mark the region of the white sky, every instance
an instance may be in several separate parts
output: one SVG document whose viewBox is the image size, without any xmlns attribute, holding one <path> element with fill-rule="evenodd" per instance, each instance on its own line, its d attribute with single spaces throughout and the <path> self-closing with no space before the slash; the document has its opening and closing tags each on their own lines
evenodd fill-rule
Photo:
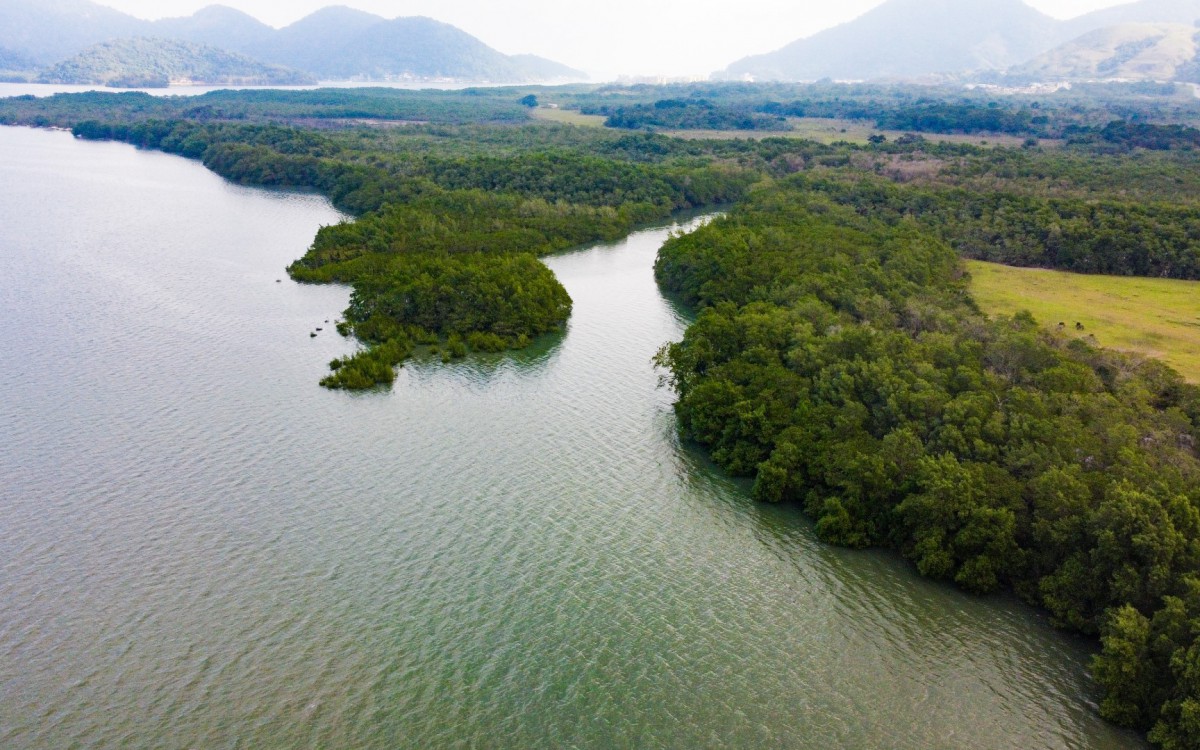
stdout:
<svg viewBox="0 0 1200 750">
<path fill-rule="evenodd" d="M 97 0 L 103 4 L 146 19 L 187 15 L 214 3 L 235 7 L 275 27 L 285 26 L 327 5 L 345 5 L 387 17 L 425 15 L 457 26 L 504 53 L 535 53 L 589 72 L 599 81 L 621 74 L 707 75 L 746 55 L 771 51 L 795 40 L 861 15 L 883 0 L 609 0 L 580 2 L 576 0 Z M 1029 5 L 1063 19 L 1128 0 L 1027 0 Z"/>
</svg>

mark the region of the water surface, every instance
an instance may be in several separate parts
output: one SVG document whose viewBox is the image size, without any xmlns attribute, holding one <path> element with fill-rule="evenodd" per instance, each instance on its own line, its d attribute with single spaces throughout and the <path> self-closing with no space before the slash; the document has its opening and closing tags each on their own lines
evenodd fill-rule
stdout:
<svg viewBox="0 0 1200 750">
<path fill-rule="evenodd" d="M 7 748 L 913 748 L 1125 748 L 1141 744 L 1097 719 L 1085 671 L 1087 645 L 1056 633 L 1038 615 L 1006 598 L 973 598 L 918 578 L 893 556 L 822 547 L 795 510 L 754 505 L 744 484 L 727 479 L 675 438 L 670 394 L 659 388 L 649 359 L 663 342 L 680 337 L 685 321 L 653 285 L 651 265 L 669 227 L 547 260 L 576 301 L 569 330 L 522 355 L 473 358 L 461 363 L 411 362 L 390 391 L 350 396 L 316 386 L 327 361 L 353 349 L 327 326 L 347 302 L 346 288 L 293 285 L 281 271 L 337 213 L 321 198 L 237 187 L 182 159 L 53 133 L 0 128 L 0 607 L 0 746 Z"/>
<path fill-rule="evenodd" d="M 324 88 L 387 88 L 412 91 L 429 90 L 451 91 L 472 88 L 489 88 L 522 85 L 518 84 L 478 83 L 443 81 L 418 81 L 414 82 L 394 81 L 367 82 L 349 81 L 328 81 L 312 85 L 282 86 L 244 86 L 228 85 L 222 86 L 204 85 L 143 88 L 116 88 L 95 84 L 52 84 L 0 82 L 0 98 L 22 96 L 48 97 L 56 94 L 69 93 L 101 92 L 110 93 L 140 92 L 158 96 L 196 96 L 216 91 L 231 90 L 294 91 L 309 91 Z"/>
</svg>

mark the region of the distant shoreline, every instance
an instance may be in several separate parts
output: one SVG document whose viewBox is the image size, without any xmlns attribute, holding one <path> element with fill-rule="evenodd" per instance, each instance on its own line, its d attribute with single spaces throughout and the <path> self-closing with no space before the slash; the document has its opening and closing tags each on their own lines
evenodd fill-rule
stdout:
<svg viewBox="0 0 1200 750">
<path fill-rule="evenodd" d="M 404 90 L 457 90 L 469 88 L 500 88 L 512 86 L 539 86 L 566 85 L 572 83 L 593 83 L 585 81 L 558 81 L 539 83 L 493 82 L 477 81 L 455 81 L 439 79 L 415 81 L 320 81 L 315 84 L 293 85 L 270 85 L 173 84 L 167 87 L 150 87 L 118 88 L 97 84 L 61 84 L 0 81 L 0 98 L 27 95 L 40 97 L 63 93 L 78 93 L 97 91 L 114 93 L 133 92 L 142 92 L 154 95 L 176 95 L 191 96 L 218 90 L 242 90 L 257 89 L 305 91 L 326 88 L 392 88 Z"/>
</svg>

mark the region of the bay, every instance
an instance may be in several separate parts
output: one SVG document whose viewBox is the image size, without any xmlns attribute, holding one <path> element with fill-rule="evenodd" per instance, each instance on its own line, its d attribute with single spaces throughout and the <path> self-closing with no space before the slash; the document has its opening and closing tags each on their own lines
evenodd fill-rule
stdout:
<svg viewBox="0 0 1200 750">
<path fill-rule="evenodd" d="M 251 189 L 226 183 L 196 163 L 119 144 L 80 142 L 65 133 L 0 127 L 0 605 L 0 746 L 8 748 L 462 747 L 547 748 L 1128 748 L 1142 742 L 1098 719 L 1086 668 L 1089 644 L 1054 631 L 1043 617 L 1008 597 L 977 598 L 921 578 L 894 556 L 822 546 L 795 509 L 755 505 L 745 484 L 725 477 L 676 437 L 671 402 L 649 360 L 661 343 L 681 337 L 687 319 L 653 285 L 652 260 L 673 226 L 546 259 L 576 301 L 568 331 L 520 354 L 408 362 L 390 391 L 351 395 L 316 386 L 328 360 L 354 349 L 328 325 L 347 303 L 347 288 L 293 285 L 282 268 L 302 253 L 318 227 L 343 218 L 321 197 Z"/>
</svg>

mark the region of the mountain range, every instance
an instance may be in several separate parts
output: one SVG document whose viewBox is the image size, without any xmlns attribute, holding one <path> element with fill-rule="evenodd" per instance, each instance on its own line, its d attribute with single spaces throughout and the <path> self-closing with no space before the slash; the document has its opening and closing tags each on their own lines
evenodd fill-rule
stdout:
<svg viewBox="0 0 1200 750">
<path fill-rule="evenodd" d="M 171 42 L 183 42 L 230 52 L 264 66 L 284 66 L 317 78 L 346 80 L 445 79 L 518 83 L 560 79 L 583 80 L 587 75 L 561 64 L 531 55 L 505 55 L 452 25 L 421 17 L 389 19 L 344 7 L 327 7 L 285 28 L 277 30 L 236 9 L 218 5 L 207 7 L 188 17 L 145 21 L 86 0 L 0 0 L 0 71 L 23 61 L 41 69 L 57 65 L 60 74 L 67 59 L 83 54 L 94 62 L 97 54 L 111 60 L 120 49 L 103 49 L 96 46 L 137 39 L 141 50 L 149 55 L 149 46 L 158 45 L 153 58 L 196 58 Z M 245 59 L 226 60 L 235 67 L 245 65 Z M 199 58 L 215 59 L 210 51 Z M 214 70 L 217 76 L 223 75 L 223 67 Z"/>
<path fill-rule="evenodd" d="M 214 4 L 188 17 L 145 21 L 88 0 L 0 0 L 0 77 L 21 76 L 76 83 L 177 79 L 219 84 L 253 80 L 451 80 L 514 83 L 587 79 L 582 72 L 533 55 L 506 55 L 454 26 L 419 16 L 390 19 L 346 7 L 327 7 L 279 30 L 235 9 Z M 1017 0 L 887 0 L 852 21 L 796 41 L 776 51 L 738 60 L 713 78 L 733 80 L 1009 80 L 1013 82 L 1109 79 L 1194 81 L 1200 77 L 1200 44 L 1196 44 L 1200 0 L 1136 0 L 1065 21 L 1052 18 Z"/>
<path fill-rule="evenodd" d="M 714 76 L 721 79 L 802 81 L 829 78 L 843 80 L 916 79 L 1011 71 L 1025 79 L 1036 73 L 1045 79 L 1114 78 L 1150 79 L 1163 74 L 1169 81 L 1177 69 L 1185 69 L 1197 52 L 1185 33 L 1200 17 L 1200 0 L 1141 0 L 1100 10 L 1066 21 L 1054 19 L 1017 0 L 888 0 L 855 20 L 799 40 L 773 52 L 741 59 Z M 1175 59 L 1190 48 L 1192 58 Z M 1168 34 L 1160 25 L 1175 24 Z"/>
</svg>

